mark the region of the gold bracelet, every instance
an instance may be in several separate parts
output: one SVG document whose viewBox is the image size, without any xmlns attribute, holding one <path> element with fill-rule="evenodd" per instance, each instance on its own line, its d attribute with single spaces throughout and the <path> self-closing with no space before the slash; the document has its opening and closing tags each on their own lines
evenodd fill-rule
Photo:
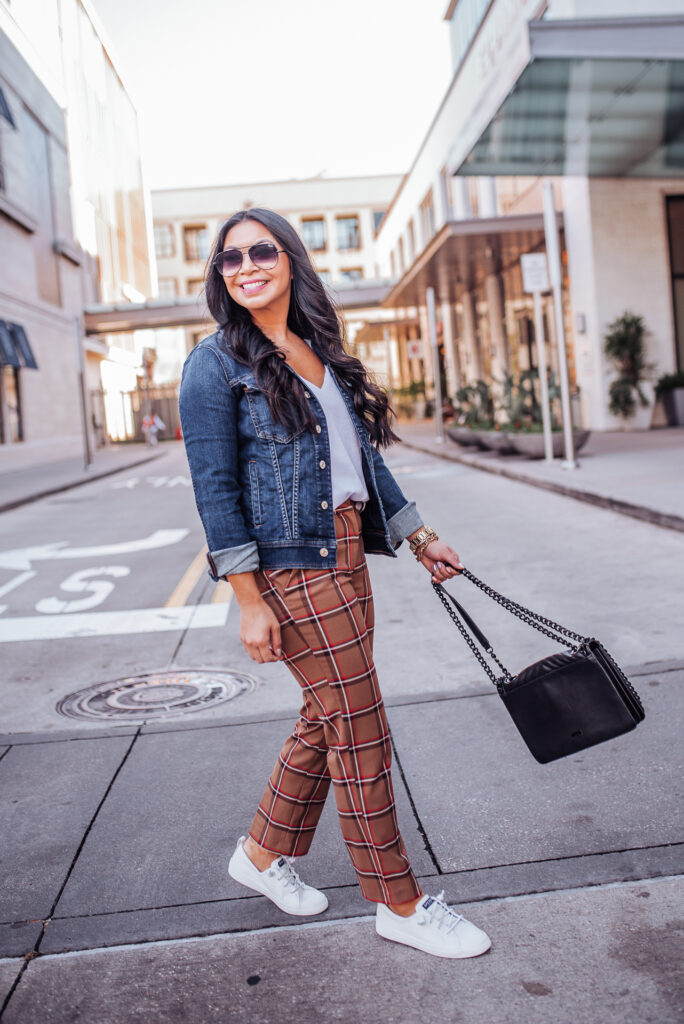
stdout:
<svg viewBox="0 0 684 1024">
<path fill-rule="evenodd" d="M 411 551 L 415 554 L 416 549 L 423 541 L 438 539 L 436 532 L 430 526 L 423 525 L 409 541 Z"/>
<path fill-rule="evenodd" d="M 439 539 L 437 534 L 431 527 L 422 527 L 415 537 L 411 540 L 410 544 L 412 552 L 415 556 L 417 561 L 421 561 L 426 547 L 435 540 Z"/>
</svg>

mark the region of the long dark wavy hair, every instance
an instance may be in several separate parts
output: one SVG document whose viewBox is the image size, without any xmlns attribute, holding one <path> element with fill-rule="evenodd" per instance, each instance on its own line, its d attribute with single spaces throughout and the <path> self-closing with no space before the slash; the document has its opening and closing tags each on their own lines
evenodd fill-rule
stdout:
<svg viewBox="0 0 684 1024">
<path fill-rule="evenodd" d="M 248 309 L 233 301 L 213 260 L 223 250 L 227 233 L 237 224 L 247 220 L 256 221 L 266 228 L 289 257 L 292 275 L 287 327 L 298 336 L 307 340 L 316 354 L 333 368 L 339 379 L 349 384 L 355 410 L 365 424 L 376 447 L 386 447 L 399 439 L 390 426 L 395 413 L 390 407 L 387 394 L 368 372 L 360 360 L 346 351 L 344 323 L 313 267 L 305 246 L 291 224 L 281 215 L 263 208 L 249 208 L 235 213 L 220 226 L 205 271 L 205 288 L 208 307 L 220 330 L 220 340 L 233 357 L 252 368 L 259 386 L 265 392 L 273 418 L 294 432 L 315 427 L 316 419 L 299 378 L 285 367 L 285 354 L 256 326 Z"/>
</svg>

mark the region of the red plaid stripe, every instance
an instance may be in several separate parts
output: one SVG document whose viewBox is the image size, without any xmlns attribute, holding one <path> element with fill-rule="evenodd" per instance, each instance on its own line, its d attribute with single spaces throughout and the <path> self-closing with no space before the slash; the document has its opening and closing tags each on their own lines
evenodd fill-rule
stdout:
<svg viewBox="0 0 684 1024">
<path fill-rule="evenodd" d="M 263 848 L 290 856 L 304 855 L 309 848 L 332 781 L 342 832 L 364 896 L 373 902 L 402 903 L 421 894 L 398 829 L 391 773 L 391 750 L 385 710 L 373 661 L 374 606 L 361 534 L 361 515 L 349 500 L 336 508 L 337 567 L 318 570 L 304 569 L 262 570 L 256 573 L 260 591 L 280 621 L 284 659 L 303 690 L 303 704 L 293 732 L 285 742 L 250 827 L 250 835 Z"/>
</svg>

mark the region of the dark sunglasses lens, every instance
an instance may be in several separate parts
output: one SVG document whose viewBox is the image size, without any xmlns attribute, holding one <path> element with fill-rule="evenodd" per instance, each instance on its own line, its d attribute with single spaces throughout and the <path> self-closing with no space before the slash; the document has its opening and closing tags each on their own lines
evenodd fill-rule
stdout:
<svg viewBox="0 0 684 1024">
<path fill-rule="evenodd" d="M 249 252 L 250 258 L 254 264 L 262 269 L 272 269 L 276 265 L 278 257 L 278 252 L 275 245 L 267 242 L 258 243 L 250 247 Z"/>
<path fill-rule="evenodd" d="M 216 264 L 220 273 L 225 276 L 230 276 L 236 274 L 240 269 L 242 265 L 242 252 L 235 248 L 223 251 L 216 260 Z"/>
</svg>

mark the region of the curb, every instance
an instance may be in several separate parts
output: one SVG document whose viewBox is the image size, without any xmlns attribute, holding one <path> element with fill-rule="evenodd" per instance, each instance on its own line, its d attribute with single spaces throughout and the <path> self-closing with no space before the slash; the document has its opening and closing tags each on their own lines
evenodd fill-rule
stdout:
<svg viewBox="0 0 684 1024">
<path fill-rule="evenodd" d="M 418 443 L 402 440 L 401 444 L 408 448 L 448 461 L 455 462 L 482 471 L 497 475 L 569 497 L 579 501 L 616 512 L 664 528 L 684 533 L 684 518 L 673 514 L 664 513 L 647 507 L 581 490 L 551 481 L 541 480 L 499 465 L 486 465 L 451 452 L 436 451 L 432 448 Z"/>
<path fill-rule="evenodd" d="M 115 468 L 111 468 L 98 472 L 94 472 L 85 479 L 71 480 L 67 482 L 29 495 L 0 505 L 0 513 L 6 512 L 41 499 L 45 497 L 64 492 L 89 483 L 135 467 L 142 464 L 155 460 L 166 454 L 165 450 L 156 453 Z"/>
</svg>

